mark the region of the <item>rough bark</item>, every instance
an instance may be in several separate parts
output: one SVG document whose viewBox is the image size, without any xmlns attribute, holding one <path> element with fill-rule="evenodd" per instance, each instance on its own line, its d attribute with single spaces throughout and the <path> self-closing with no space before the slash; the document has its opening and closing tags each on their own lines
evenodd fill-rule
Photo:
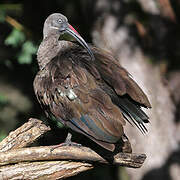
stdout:
<svg viewBox="0 0 180 180">
<path fill-rule="evenodd" d="M 41 136 L 41 135 L 50 130 L 50 128 L 48 127 L 39 120 L 38 119 L 30 118 L 28 122 L 24 124 L 20 127 L 14 131 L 13 131 L 4 139 L 0 143 L 0 152 L 8 151 L 8 150 L 21 148 L 24 147 L 25 147 L 31 144 Z"/>
<path fill-rule="evenodd" d="M 37 179 L 39 180 L 48 179 L 52 180 L 59 179 L 64 179 L 68 177 L 73 176 L 79 173 L 94 168 L 91 164 L 83 162 L 79 162 L 59 161 L 44 161 L 42 162 L 33 162 L 29 163 L 29 162 L 15 164 L 15 165 L 4 166 L 0 167 L 0 179 L 4 180 L 8 179 L 15 180 L 22 179 L 27 180 L 33 180 Z"/>
<path fill-rule="evenodd" d="M 22 148 L 18 150 L 16 149 L 0 153 L 0 166 L 17 163 L 22 162 L 42 161 L 49 160 L 69 160 L 84 161 L 94 163 L 92 162 L 118 165 L 136 168 L 142 167 L 141 166 L 146 158 L 147 157 L 143 154 L 137 154 L 123 153 L 119 153 L 115 155 L 109 154 L 104 154 L 100 155 L 89 148 L 88 148 L 81 146 L 78 147 L 74 146 L 64 146 L 56 148 L 53 151 L 54 146 L 41 146 L 43 147 L 38 147 Z"/>
<path fill-rule="evenodd" d="M 39 120 L 35 119 L 30 119 L 29 121 L 16 130 L 10 133 L 0 144 L 0 179 L 61 179 L 76 175 L 81 172 L 94 168 L 96 164 L 118 165 L 123 166 L 135 168 L 141 167 L 144 162 L 147 155 L 143 154 L 119 153 L 114 155 L 111 153 L 98 153 L 94 151 L 89 148 L 81 146 L 65 146 L 53 148 L 57 146 L 27 147 L 29 148 L 24 148 L 29 145 L 35 141 L 39 137 L 44 133 L 51 129 L 48 127 Z"/>
</svg>

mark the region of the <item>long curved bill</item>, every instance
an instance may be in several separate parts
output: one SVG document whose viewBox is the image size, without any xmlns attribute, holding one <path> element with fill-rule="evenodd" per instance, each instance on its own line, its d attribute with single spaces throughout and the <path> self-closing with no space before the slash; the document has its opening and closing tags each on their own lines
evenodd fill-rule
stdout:
<svg viewBox="0 0 180 180">
<path fill-rule="evenodd" d="M 68 25 L 66 28 L 66 32 L 75 38 L 87 51 L 91 57 L 92 61 L 93 60 L 95 59 L 94 55 L 89 47 L 85 41 L 75 29 L 69 24 Z"/>
</svg>

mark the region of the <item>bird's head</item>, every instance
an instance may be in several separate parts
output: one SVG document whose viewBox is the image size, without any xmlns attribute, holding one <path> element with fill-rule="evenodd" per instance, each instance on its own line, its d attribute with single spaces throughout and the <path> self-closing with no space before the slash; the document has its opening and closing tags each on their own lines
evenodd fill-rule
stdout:
<svg viewBox="0 0 180 180">
<path fill-rule="evenodd" d="M 68 19 L 63 15 L 59 13 L 55 13 L 48 16 L 48 17 L 45 22 L 44 25 L 43 33 L 44 37 L 45 38 L 51 34 L 53 33 L 54 34 L 59 35 L 61 41 L 62 40 L 70 40 L 69 37 L 69 36 L 75 40 L 79 42 L 78 43 L 86 49 L 90 55 L 92 60 L 94 60 L 94 56 L 91 50 L 85 41 L 75 29 L 68 23 Z"/>
</svg>

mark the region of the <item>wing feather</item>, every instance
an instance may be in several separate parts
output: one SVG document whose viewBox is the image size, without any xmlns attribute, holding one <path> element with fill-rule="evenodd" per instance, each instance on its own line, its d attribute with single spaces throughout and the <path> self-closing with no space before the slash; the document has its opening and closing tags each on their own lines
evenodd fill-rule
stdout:
<svg viewBox="0 0 180 180">
<path fill-rule="evenodd" d="M 140 108 L 140 106 L 151 107 L 147 97 L 137 84 L 130 76 L 128 72 L 118 64 L 111 54 L 107 52 L 94 47 L 92 47 L 92 50 L 96 59 L 95 61 L 88 61 L 88 56 L 83 49 L 79 48 L 79 52 L 82 58 L 77 59 L 73 59 L 74 57 L 78 57 L 78 55 L 72 56 L 67 53 L 59 55 L 54 58 L 47 64 L 45 68 L 40 71 L 35 78 L 34 83 L 34 89 L 38 100 L 47 114 L 51 114 L 63 123 L 76 131 L 81 133 L 87 136 L 105 148 L 113 151 L 115 147 L 114 144 L 121 138 L 124 133 L 123 128 L 126 118 L 131 124 L 131 122 L 135 125 L 143 132 L 147 131 L 147 130 L 143 123 L 148 121 L 148 117 Z M 76 49 L 75 53 L 78 53 L 78 49 Z M 72 50 L 69 54 L 74 54 Z M 104 83 L 105 88 L 101 88 Z"/>
<path fill-rule="evenodd" d="M 57 58 L 52 61 L 46 68 L 41 76 L 37 75 L 34 82 L 35 91 L 37 95 L 42 106 L 48 106 L 49 108 L 48 113 L 52 113 L 57 119 L 63 120 L 63 123 L 75 130 L 84 134 L 100 144 L 105 146 L 110 149 L 114 148 L 114 145 L 109 145 L 117 142 L 124 133 L 123 130 L 123 125 L 125 125 L 124 118 L 120 110 L 117 106 L 112 103 L 111 99 L 98 85 L 95 78 L 85 69 L 81 66 L 70 64 L 71 61 L 66 59 L 61 59 L 61 64 Z M 61 70 L 63 66 L 67 67 Z"/>
</svg>

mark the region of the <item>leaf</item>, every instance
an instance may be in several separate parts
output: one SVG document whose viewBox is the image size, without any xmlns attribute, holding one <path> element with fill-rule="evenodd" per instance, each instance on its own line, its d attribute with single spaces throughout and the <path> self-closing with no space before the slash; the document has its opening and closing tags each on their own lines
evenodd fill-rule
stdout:
<svg viewBox="0 0 180 180">
<path fill-rule="evenodd" d="M 5 11 L 0 11 L 0 21 L 1 23 L 5 21 L 5 17 L 6 15 Z"/>
<path fill-rule="evenodd" d="M 7 96 L 6 98 L 3 94 L 0 94 L 0 104 L 3 105 L 7 104 L 8 102 Z"/>
<path fill-rule="evenodd" d="M 18 30 L 14 28 L 7 38 L 5 40 L 5 45 L 10 45 L 14 47 L 17 47 L 25 41 L 25 36 L 23 32 Z"/>
<path fill-rule="evenodd" d="M 32 41 L 27 41 L 23 44 L 22 49 L 22 50 L 18 56 L 18 62 L 21 64 L 30 64 L 32 61 L 32 57 L 35 53 L 36 55 L 37 48 L 38 47 L 34 45 Z"/>
</svg>

